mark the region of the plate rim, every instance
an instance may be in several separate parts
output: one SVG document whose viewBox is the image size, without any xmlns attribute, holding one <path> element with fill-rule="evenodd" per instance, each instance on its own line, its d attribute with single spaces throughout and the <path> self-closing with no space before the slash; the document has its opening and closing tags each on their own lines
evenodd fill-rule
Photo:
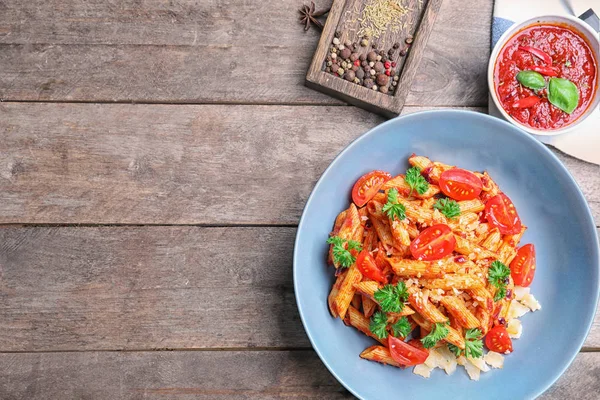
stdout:
<svg viewBox="0 0 600 400">
<path fill-rule="evenodd" d="M 325 176 L 343 156 L 362 141 L 388 125 L 392 125 L 399 120 L 407 120 L 429 116 L 433 118 L 445 115 L 456 115 L 485 120 L 507 126 L 515 135 L 519 135 L 537 147 L 552 159 L 569 178 L 576 188 L 577 197 L 584 202 L 587 219 L 592 222 L 592 237 L 598 245 L 592 251 L 592 255 L 595 261 L 597 271 L 596 280 L 600 282 L 600 242 L 595 221 L 590 209 L 589 204 L 577 182 L 570 172 L 555 154 L 545 145 L 526 132 L 506 121 L 489 115 L 469 110 L 444 109 L 440 110 L 426 110 L 399 116 L 379 124 L 373 127 L 353 140 L 341 150 L 339 154 L 334 158 L 323 172 L 315 184 L 304 206 L 298 225 L 294 242 L 293 261 L 293 274 L 294 296 L 304 330 L 309 339 L 311 346 L 321 361 L 338 382 L 356 397 L 362 400 L 365 399 L 360 395 L 336 373 L 314 342 L 311 331 L 306 322 L 303 309 L 299 300 L 299 294 L 297 273 L 300 233 L 302 232 L 306 214 L 317 189 L 322 183 Z M 595 312 L 591 313 L 586 323 L 585 332 L 578 344 L 579 350 L 570 355 L 569 359 L 556 373 L 534 390 L 534 398 L 539 396 L 547 390 L 561 377 L 581 351 L 583 345 L 588 337 L 596 315 L 600 296 L 600 285 L 596 285 L 597 289 L 593 300 Z"/>
</svg>

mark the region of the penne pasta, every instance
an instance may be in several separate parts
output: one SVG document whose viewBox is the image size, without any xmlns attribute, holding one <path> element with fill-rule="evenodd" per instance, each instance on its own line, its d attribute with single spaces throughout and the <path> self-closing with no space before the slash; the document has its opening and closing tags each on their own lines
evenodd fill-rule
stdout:
<svg viewBox="0 0 600 400">
<path fill-rule="evenodd" d="M 340 288 L 343 282 L 346 275 L 347 271 L 345 271 L 338 275 L 328 297 L 328 303 L 329 309 L 331 314 L 334 318 L 339 316 L 336 309 L 334 305 L 335 298 L 337 297 Z"/>
<path fill-rule="evenodd" d="M 361 358 L 401 368 L 403 368 L 403 366 L 395 361 L 392 357 L 387 347 L 376 345 L 368 348 L 363 351 L 360 355 Z"/>
<path fill-rule="evenodd" d="M 357 292 L 364 295 L 374 301 L 374 293 L 381 288 L 378 282 L 371 280 L 364 280 L 366 281 L 359 282 L 354 284 L 354 287 Z"/>
<path fill-rule="evenodd" d="M 479 321 L 467 308 L 463 300 L 456 296 L 443 296 L 441 302 L 448 312 L 448 313 L 452 315 L 460 325 L 467 329 L 476 328 L 480 325 Z"/>
<path fill-rule="evenodd" d="M 505 244 L 502 244 L 498 252 L 499 253 L 498 260 L 508 266 L 512 261 L 516 255 L 517 253 L 516 249 L 509 244 L 507 243 L 503 243 Z"/>
<path fill-rule="evenodd" d="M 374 312 L 377 306 L 377 303 L 369 297 L 361 293 L 363 310 L 364 315 L 366 318 L 370 318 Z"/>
<path fill-rule="evenodd" d="M 383 339 L 380 339 L 370 331 L 369 324 L 370 326 L 370 320 L 366 317 L 356 308 L 351 305 L 348 309 L 347 318 L 348 324 L 354 327 L 366 335 L 378 341 L 384 345 L 387 345 L 387 340 Z"/>
<path fill-rule="evenodd" d="M 480 245 L 485 248 L 489 250 L 494 252 L 498 251 L 499 248 L 502 243 L 501 240 L 501 236 L 500 231 L 496 228 L 494 228 L 482 242 Z"/>
<path fill-rule="evenodd" d="M 342 320 L 344 319 L 348 308 L 356 291 L 354 284 L 358 283 L 362 280 L 362 275 L 354 263 L 349 269 L 343 281 L 335 298 L 334 302 L 334 306 L 337 313 Z"/>
<path fill-rule="evenodd" d="M 481 279 L 478 279 L 472 275 L 468 274 L 449 274 L 442 278 L 432 279 L 422 279 L 420 282 L 424 288 L 433 289 L 451 290 L 455 289 L 460 290 L 470 289 L 483 286 L 484 284 Z"/>
<path fill-rule="evenodd" d="M 522 225 L 521 231 L 519 233 L 511 235 L 505 235 L 503 242 L 507 244 L 514 248 L 516 248 L 518 245 L 523 235 L 527 229 L 526 225 Z"/>
<path fill-rule="evenodd" d="M 431 322 L 444 322 L 449 321 L 447 317 L 433 305 L 429 299 L 425 297 L 423 293 L 417 289 L 413 287 L 408 289 L 409 295 L 408 301 L 414 310 Z"/>
<path fill-rule="evenodd" d="M 461 211 L 461 213 L 467 213 L 469 212 L 474 213 L 478 213 L 484 210 L 485 206 L 483 202 L 479 199 L 477 197 L 477 199 L 458 201 L 459 206 Z"/>
<path fill-rule="evenodd" d="M 361 295 L 355 293 L 353 299 L 352 297 L 351 306 L 352 306 L 357 309 L 360 309 L 362 301 L 361 300 Z"/>
<path fill-rule="evenodd" d="M 440 265 L 435 262 L 429 262 L 405 259 L 401 257 L 389 257 L 387 260 L 395 274 L 402 277 L 434 278 L 443 277 L 443 271 Z"/>
<path fill-rule="evenodd" d="M 478 260 L 487 258 L 494 259 L 498 259 L 499 255 L 496 253 L 488 250 L 484 248 L 476 243 L 470 241 L 460 236 L 455 234 L 456 243 L 455 246 L 455 251 L 461 254 L 466 255 L 469 259 Z"/>
<path fill-rule="evenodd" d="M 394 246 L 398 249 L 403 253 L 405 252 L 407 247 L 410 246 L 411 241 L 408 232 L 404 223 L 397 220 L 392 220 L 390 217 L 389 221 L 389 225 L 391 228 L 391 232 L 393 240 Z"/>
</svg>

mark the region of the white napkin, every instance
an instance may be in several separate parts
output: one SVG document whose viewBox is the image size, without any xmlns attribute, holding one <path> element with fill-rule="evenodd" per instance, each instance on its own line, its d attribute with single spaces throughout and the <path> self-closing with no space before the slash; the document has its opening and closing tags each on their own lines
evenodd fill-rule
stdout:
<svg viewBox="0 0 600 400">
<path fill-rule="evenodd" d="M 492 48 L 501 36 L 513 23 L 546 14 L 570 15 L 578 16 L 594 6 L 596 13 L 600 12 L 600 0 L 495 0 L 492 25 Z M 600 165 L 600 108 L 597 108 L 591 115 L 574 130 L 566 133 L 553 136 L 532 135 L 542 142 L 553 146 L 568 154 L 585 161 Z M 502 116 L 495 106 L 493 101 L 490 97 L 489 106 L 489 114 L 501 118 Z M 569 10 L 569 3 L 572 8 Z"/>
</svg>

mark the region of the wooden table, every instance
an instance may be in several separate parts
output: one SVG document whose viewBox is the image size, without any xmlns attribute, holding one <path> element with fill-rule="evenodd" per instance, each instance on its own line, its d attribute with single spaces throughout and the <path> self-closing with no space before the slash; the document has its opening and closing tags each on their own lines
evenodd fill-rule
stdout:
<svg viewBox="0 0 600 400">
<path fill-rule="evenodd" d="M 9 0 L 0 2 L 0 306 L 0 399 L 114 399 L 351 398 L 329 373 L 310 347 L 297 313 L 292 286 L 292 252 L 297 223 L 307 197 L 320 174 L 343 147 L 383 119 L 303 87 L 303 80 L 319 36 L 317 31 L 303 32 L 296 11 L 303 0 L 266 2 L 257 0 L 149 1 Z M 489 50 L 492 1 L 445 0 L 404 112 L 451 107 L 485 112 L 487 103 L 486 68 Z M 581 353 L 563 377 L 542 397 L 548 399 L 597 399 L 600 392 L 600 321 L 598 317 Z M 556 152 L 582 187 L 598 222 L 600 218 L 600 168 Z"/>
</svg>

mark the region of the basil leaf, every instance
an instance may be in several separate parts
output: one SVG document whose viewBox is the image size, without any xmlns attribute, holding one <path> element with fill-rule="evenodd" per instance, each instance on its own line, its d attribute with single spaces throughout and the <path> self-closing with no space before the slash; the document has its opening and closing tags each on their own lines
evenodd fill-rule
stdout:
<svg viewBox="0 0 600 400">
<path fill-rule="evenodd" d="M 558 108 L 569 114 L 573 112 L 577 106 L 579 101 L 579 93 L 575 84 L 567 79 L 552 77 L 549 82 L 548 98 L 549 102 Z"/>
<path fill-rule="evenodd" d="M 546 82 L 543 76 L 539 73 L 534 71 L 528 70 L 518 72 L 516 79 L 524 86 L 531 89 L 540 89 L 545 88 Z"/>
</svg>

